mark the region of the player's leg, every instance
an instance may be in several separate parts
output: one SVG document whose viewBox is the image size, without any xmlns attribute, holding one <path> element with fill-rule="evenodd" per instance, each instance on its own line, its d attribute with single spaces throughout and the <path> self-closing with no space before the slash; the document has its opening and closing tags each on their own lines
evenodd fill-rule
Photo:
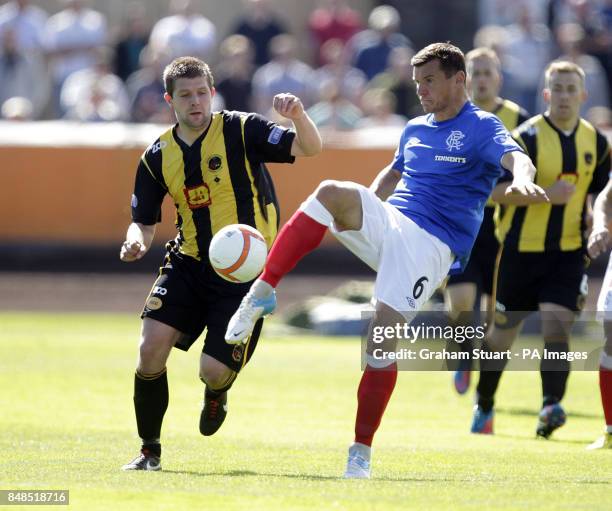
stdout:
<svg viewBox="0 0 612 511">
<path fill-rule="evenodd" d="M 570 369 L 570 364 L 567 359 L 558 359 L 557 356 L 566 353 L 569 349 L 569 338 L 572 326 L 575 320 L 575 312 L 563 306 L 553 303 L 541 303 L 540 307 L 542 326 L 542 334 L 544 341 L 544 348 L 549 356 L 543 356 L 540 362 L 540 371 L 542 387 L 543 402 L 536 429 L 536 433 L 539 437 L 548 438 L 554 430 L 565 424 L 566 420 L 566 415 L 560 403 L 564 396 Z"/>
<path fill-rule="evenodd" d="M 137 367 L 134 379 L 134 404 L 138 433 L 142 441 L 141 454 L 130 463 L 124 466 L 122 470 L 160 470 L 161 445 L 160 441 L 162 421 L 168 405 L 168 384 L 166 370 L 166 363 L 170 352 L 175 343 L 181 338 L 182 333 L 170 326 L 153 319 L 147 317 L 143 319 Z"/>
<path fill-rule="evenodd" d="M 134 404 L 139 435 L 143 443 L 141 454 L 159 457 L 161 453 L 160 435 L 163 418 L 168 405 L 168 385 L 166 371 L 166 361 L 173 346 L 186 351 L 200 334 L 204 326 L 198 306 L 198 298 L 194 293 L 194 287 L 190 284 L 200 274 L 198 262 L 190 262 L 168 255 L 159 275 L 152 288 L 142 313 L 143 320 L 138 362 L 134 383 Z M 127 470 L 155 470 L 155 464 L 146 459 L 137 459 L 123 468 Z"/>
<path fill-rule="evenodd" d="M 586 448 L 590 450 L 606 448 L 612 449 L 612 322 L 608 318 L 604 322 L 604 328 L 605 344 L 601 354 L 599 372 L 599 384 L 602 404 L 606 425 L 606 429 L 603 436 L 602 436 Z M 608 315 L 612 311 L 606 311 Z"/>
<path fill-rule="evenodd" d="M 478 323 L 486 322 L 487 326 L 492 324 L 492 317 L 484 317 L 482 311 L 495 311 L 490 305 L 483 309 L 480 303 L 476 303 L 479 295 L 484 296 L 493 294 L 493 285 L 496 262 L 499 251 L 499 244 L 495 236 L 494 212 L 496 208 L 487 205 L 484 212 L 483 221 L 473 248 L 471 257 L 463 273 L 450 276 L 447 286 L 448 292 L 449 317 L 451 325 L 461 327 L 476 327 Z M 459 360 L 458 367 L 453 376 L 453 383 L 456 391 L 460 394 L 467 392 L 470 383 L 473 364 L 473 357 Z M 470 338 L 458 345 L 461 352 L 471 354 L 476 346 Z"/>
<path fill-rule="evenodd" d="M 298 261 L 320 244 L 328 228 L 334 223 L 339 230 L 357 230 L 361 228 L 362 220 L 362 209 L 359 189 L 364 187 L 349 182 L 323 181 L 317 189 L 299 208 L 282 228 L 268 256 L 263 273 L 255 282 L 241 304 L 239 309 L 229 322 L 226 337 L 227 342 L 241 342 L 250 334 L 257 319 L 273 311 L 276 305 L 274 291 L 283 276 L 293 269 Z"/>
<path fill-rule="evenodd" d="M 373 341 L 373 333 L 388 326 L 403 324 L 406 320 L 404 316 L 384 303 L 378 302 L 376 308 L 375 315 L 370 324 L 369 328 L 367 346 L 367 363 L 358 387 L 357 395 L 358 405 L 356 414 L 354 443 L 350 447 L 345 478 L 370 478 L 371 447 L 374 435 L 379 426 L 388 403 L 394 389 L 397 378 L 397 365 L 393 360 L 383 359 L 374 356 L 374 349 L 379 353 L 390 353 L 396 351 L 397 339 L 393 338 L 385 338 L 381 343 Z"/>
<path fill-rule="evenodd" d="M 478 292 L 477 286 L 475 282 L 462 281 L 454 282 L 452 276 L 445 290 L 445 299 L 447 304 L 449 323 L 454 327 L 471 327 L 476 325 L 474 308 Z M 471 357 L 459 360 L 459 365 L 453 376 L 453 382 L 455 390 L 460 394 L 464 394 L 469 387 L 471 375 L 472 361 Z M 472 353 L 473 347 L 473 343 L 471 339 L 467 339 L 458 345 L 461 352 Z"/>
<path fill-rule="evenodd" d="M 507 363 L 507 359 L 494 359 L 494 353 L 509 350 L 522 328 L 523 321 L 518 319 L 511 323 L 506 320 L 507 316 L 502 316 L 488 332 L 481 348 L 480 369 L 476 392 L 476 401 L 471 428 L 471 433 L 488 434 L 493 434 L 494 402 L 497 389 L 504 370 Z"/>
<path fill-rule="evenodd" d="M 396 381 L 397 366 L 393 358 L 385 357 L 384 353 L 395 352 L 397 341 L 395 337 L 380 339 L 380 334 L 375 340 L 374 335 L 384 331 L 385 326 L 401 326 L 410 322 L 447 275 L 453 260 L 453 255 L 448 247 L 394 209 L 382 203 L 370 192 L 362 193 L 364 224 L 362 231 L 344 231 L 335 233 L 336 237 L 363 260 L 370 260 L 372 266 L 378 269 L 374 292 L 376 306 L 375 317 L 370 326 L 366 356 L 367 364 L 358 389 L 358 407 L 356 417 L 354 444 L 350 446 L 345 478 L 367 478 L 370 473 L 370 450 L 374 435 L 379 426 Z"/>
<path fill-rule="evenodd" d="M 566 360 L 556 360 L 554 354 L 566 353 L 569 348 L 568 344 L 571 330 L 577 314 L 583 307 L 588 290 L 586 272 L 587 259 L 581 250 L 567 252 L 560 252 L 543 257 L 547 264 L 543 270 L 538 300 L 542 319 L 542 334 L 544 338 L 545 348 L 554 357 L 542 357 L 540 370 L 543 394 L 543 404 L 539 417 L 536 432 L 539 437 L 548 438 L 553 431 L 565 423 L 566 415 L 560 403 L 565 393 L 566 386 L 571 364 Z"/>
<path fill-rule="evenodd" d="M 205 385 L 202 411 L 200 415 L 199 426 L 200 433 L 205 436 L 213 435 L 222 425 L 226 418 L 228 410 L 228 392 L 237 378 L 238 374 L 250 359 L 257 345 L 264 319 L 259 320 L 245 343 L 231 344 L 225 342 L 224 337 L 228 322 L 234 312 L 238 307 L 245 293 L 246 286 L 240 286 L 222 281 L 214 276 L 215 283 L 208 286 L 203 308 L 207 330 L 200 362 L 200 378 Z"/>
<path fill-rule="evenodd" d="M 200 379 L 205 385 L 204 400 L 199 423 L 199 429 L 201 434 L 205 436 L 213 435 L 222 425 L 227 414 L 227 392 L 235 381 L 237 373 L 221 362 L 210 356 L 202 352 L 200 360 Z"/>
<path fill-rule="evenodd" d="M 246 344 L 227 345 L 223 338 L 224 329 L 208 334 L 205 343 L 204 351 L 201 356 L 200 367 L 200 378 L 205 385 L 204 400 L 199 423 L 200 433 L 205 436 L 211 436 L 219 429 L 225 420 L 228 410 L 228 392 L 234 383 L 240 370 L 244 367 L 254 352 L 261 329 L 264 320 L 260 320 L 248 340 Z M 209 355 L 206 351 L 209 351 L 215 355 Z"/>
<path fill-rule="evenodd" d="M 480 359 L 480 371 L 471 432 L 489 434 L 493 433 L 493 424 L 495 395 L 502 375 L 507 363 L 507 359 L 494 359 L 492 353 L 509 349 L 519 333 L 526 316 L 537 308 L 537 271 L 530 256 L 510 250 L 502 250 L 497 272 L 497 295 L 493 323 L 486 336 L 481 348 L 483 354 Z"/>
<path fill-rule="evenodd" d="M 612 257 L 611 255 L 608 265 L 599 296 L 597 304 L 597 313 L 603 320 L 603 325 L 605 344 L 600 357 L 599 376 L 599 385 L 606 426 L 606 430 L 603 435 L 586 448 L 590 450 L 606 448 L 612 448 Z"/>
</svg>

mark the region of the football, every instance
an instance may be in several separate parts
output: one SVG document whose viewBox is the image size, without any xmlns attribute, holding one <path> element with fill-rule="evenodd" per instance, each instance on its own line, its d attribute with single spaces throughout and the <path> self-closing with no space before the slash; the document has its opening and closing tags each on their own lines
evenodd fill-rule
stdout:
<svg viewBox="0 0 612 511">
<path fill-rule="evenodd" d="M 233 224 L 223 228 L 216 233 L 209 246 L 209 259 L 213 268 L 219 276 L 230 282 L 243 283 L 254 279 L 262 272 L 267 256 L 267 247 L 264 237 L 257 229 L 245 224 Z"/>
</svg>

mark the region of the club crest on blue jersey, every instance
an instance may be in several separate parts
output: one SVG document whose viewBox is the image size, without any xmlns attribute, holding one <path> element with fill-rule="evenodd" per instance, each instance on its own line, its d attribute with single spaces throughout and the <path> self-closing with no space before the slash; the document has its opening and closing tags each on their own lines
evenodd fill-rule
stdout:
<svg viewBox="0 0 612 511">
<path fill-rule="evenodd" d="M 447 138 L 446 140 L 446 144 L 449 151 L 458 150 L 464 145 L 461 140 L 465 138 L 464 133 L 458 130 L 453 130 Z"/>
</svg>

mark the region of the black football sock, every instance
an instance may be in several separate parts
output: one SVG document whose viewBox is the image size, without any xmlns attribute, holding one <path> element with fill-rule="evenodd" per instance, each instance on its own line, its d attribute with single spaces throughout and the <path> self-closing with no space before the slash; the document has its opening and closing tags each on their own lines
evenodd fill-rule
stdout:
<svg viewBox="0 0 612 511">
<path fill-rule="evenodd" d="M 542 383 L 543 406 L 554 404 L 559 402 L 563 399 L 566 389 L 567 380 L 569 376 L 570 368 L 570 362 L 566 359 L 556 359 L 561 355 L 567 352 L 569 348 L 567 342 L 546 342 L 544 346 L 546 351 L 546 357 L 543 357 L 540 364 L 540 371 Z"/>
<path fill-rule="evenodd" d="M 155 456 L 160 457 L 161 457 L 161 444 L 158 442 L 150 443 L 152 442 L 144 442 L 142 446 L 142 450 L 144 451 L 148 451 Z"/>
<path fill-rule="evenodd" d="M 480 370 L 479 379 L 477 387 L 478 405 L 483 411 L 488 412 L 492 410 L 494 403 L 494 397 L 504 370 L 508 360 L 490 360 L 484 357 L 480 361 Z M 485 342 L 482 347 L 482 351 L 487 354 L 493 353 Z"/>
<path fill-rule="evenodd" d="M 143 375 L 137 371 L 134 380 L 134 404 L 137 423 L 138 433 L 143 442 L 143 448 L 149 449 L 153 453 L 160 457 L 161 454 L 160 437 L 163 418 L 167 408 L 169 399 L 167 375 L 165 367 L 164 370 L 159 373 L 151 375 Z"/>
</svg>

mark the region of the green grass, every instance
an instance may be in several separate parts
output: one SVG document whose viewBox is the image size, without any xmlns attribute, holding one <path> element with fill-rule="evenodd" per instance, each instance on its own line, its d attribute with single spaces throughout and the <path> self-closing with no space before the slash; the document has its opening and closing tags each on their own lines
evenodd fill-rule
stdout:
<svg viewBox="0 0 612 511">
<path fill-rule="evenodd" d="M 197 428 L 202 388 L 197 376 L 198 347 L 187 353 L 175 351 L 169 362 L 170 403 L 163 429 L 163 473 L 122 473 L 118 468 L 136 455 L 139 446 L 131 401 L 139 322 L 134 316 L 108 315 L 0 313 L 0 489 L 70 489 L 70 509 L 99 510 L 173 509 L 262 509 L 383 509 L 610 509 L 612 452 L 586 452 L 583 447 L 602 433 L 603 421 L 595 372 L 573 372 L 565 402 L 569 421 L 549 442 L 533 439 L 540 396 L 540 382 L 538 373 L 507 373 L 500 385 L 495 437 L 470 436 L 471 396 L 457 397 L 451 390 L 449 373 L 402 373 L 375 443 L 372 481 L 344 481 L 338 477 L 343 471 L 347 447 L 351 440 L 359 375 L 360 345 L 354 340 L 313 337 L 263 338 L 254 359 L 231 390 L 229 419 L 215 437 L 203 438 Z"/>
</svg>

